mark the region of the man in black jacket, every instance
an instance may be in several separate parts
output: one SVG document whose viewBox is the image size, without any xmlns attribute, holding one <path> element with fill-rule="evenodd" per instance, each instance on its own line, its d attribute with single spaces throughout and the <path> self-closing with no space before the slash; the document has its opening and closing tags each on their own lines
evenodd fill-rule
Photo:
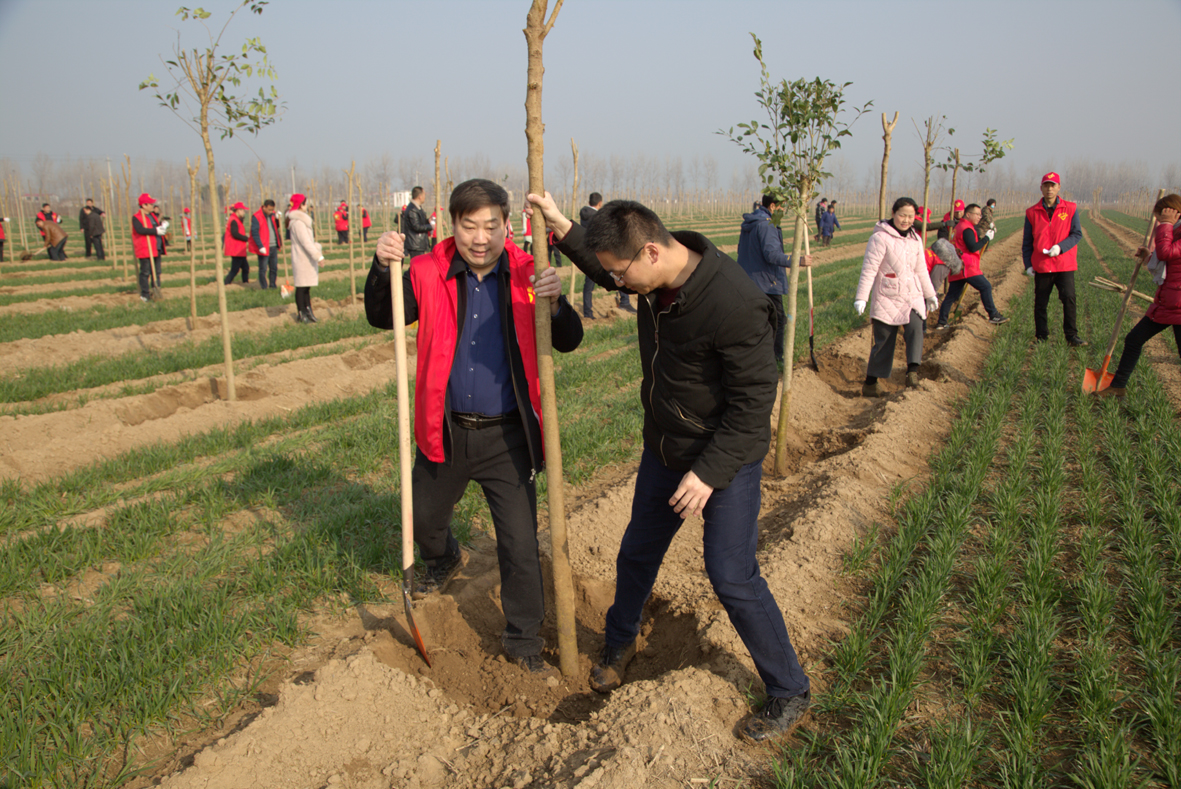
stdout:
<svg viewBox="0 0 1181 789">
<path fill-rule="evenodd" d="M 600 193 L 594 192 L 588 196 L 588 205 L 583 207 L 580 211 L 580 225 L 585 228 L 604 202 Z M 593 278 L 587 277 L 583 287 L 583 316 L 588 319 L 593 319 L 593 301 L 592 296 L 595 285 Z M 617 294 L 617 306 L 624 311 L 635 315 L 638 311 L 631 305 L 629 294 L 621 290 Z"/>
<path fill-rule="evenodd" d="M 406 256 L 411 258 L 429 251 L 431 247 L 430 238 L 431 226 L 430 221 L 422 207 L 425 201 L 425 193 L 423 187 L 416 186 L 412 189 L 411 200 L 403 214 L 401 231 L 405 236 L 405 250 Z"/>
<path fill-rule="evenodd" d="M 92 240 L 93 234 L 88 231 L 88 223 L 90 215 L 102 216 L 104 212 L 95 206 L 92 198 L 87 198 L 83 207 L 80 211 L 79 218 L 79 224 L 84 240 L 86 258 L 91 257 L 92 249 Z M 103 254 L 100 250 L 98 253 L 98 259 L 103 260 Z"/>
<path fill-rule="evenodd" d="M 528 195 L 553 230 L 561 248 L 579 268 L 605 288 L 640 293 L 637 329 L 642 370 L 641 399 L 644 410 L 644 448 L 636 481 L 632 515 L 618 552 L 615 600 L 606 617 L 605 643 L 591 677 L 590 686 L 601 693 L 617 688 L 635 651 L 643 607 L 651 592 L 666 550 L 685 517 L 704 517 L 704 562 L 713 588 L 750 653 L 767 690 L 767 704 L 741 726 L 742 735 L 758 742 L 787 733 L 801 720 L 809 704 L 809 682 L 793 650 L 782 615 L 760 571 L 756 557 L 762 461 L 770 444 L 770 414 L 776 398 L 778 377 L 772 349 L 775 320 L 770 302 L 739 266 L 702 235 L 691 231 L 668 232 L 654 212 L 635 201 L 609 201 L 584 229 L 564 217 L 549 196 Z"/>
<path fill-rule="evenodd" d="M 80 220 L 83 235 L 85 239 L 88 258 L 92 245 L 97 260 L 105 260 L 102 238 L 105 232 L 105 224 L 103 218 L 103 211 L 91 205 L 92 201 L 88 200 L 82 211 L 82 216 Z"/>
</svg>

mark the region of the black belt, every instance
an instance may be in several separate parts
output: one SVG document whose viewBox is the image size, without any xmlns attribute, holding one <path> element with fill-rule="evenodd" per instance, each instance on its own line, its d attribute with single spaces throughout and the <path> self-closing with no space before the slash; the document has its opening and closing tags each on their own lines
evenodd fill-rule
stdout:
<svg viewBox="0 0 1181 789">
<path fill-rule="evenodd" d="M 491 416 L 475 413 L 451 412 L 451 420 L 461 427 L 468 429 L 478 429 L 500 425 L 511 422 L 521 422 L 521 413 L 517 410 L 506 414 Z"/>
</svg>

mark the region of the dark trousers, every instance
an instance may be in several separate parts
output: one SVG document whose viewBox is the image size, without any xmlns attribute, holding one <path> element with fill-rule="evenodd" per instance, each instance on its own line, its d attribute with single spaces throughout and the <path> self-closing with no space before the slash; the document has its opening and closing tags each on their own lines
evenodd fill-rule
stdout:
<svg viewBox="0 0 1181 789">
<path fill-rule="evenodd" d="M 84 247 L 85 251 L 84 252 L 84 257 L 90 257 L 92 253 L 92 240 L 90 236 L 85 235 L 85 231 L 83 231 Z"/>
<path fill-rule="evenodd" d="M 224 280 L 225 285 L 231 284 L 239 271 L 241 271 L 243 284 L 249 282 L 249 266 L 246 257 L 232 257 L 230 269 Z"/>
<path fill-rule="evenodd" d="M 582 290 L 583 300 L 583 316 L 589 318 L 593 318 L 593 292 L 596 284 L 592 278 L 586 276 Z"/>
<path fill-rule="evenodd" d="M 955 305 L 966 287 L 970 285 L 979 292 L 981 301 L 990 319 L 1000 315 L 993 300 L 991 284 L 983 274 L 979 274 L 962 279 L 949 282 L 947 294 L 940 307 L 938 324 L 946 326 L 951 308 Z"/>
<path fill-rule="evenodd" d="M 786 315 L 784 307 L 782 294 L 767 294 L 773 306 L 776 316 L 777 321 L 774 339 L 774 351 L 775 357 L 778 362 L 783 362 L 785 350 L 785 339 Z"/>
<path fill-rule="evenodd" d="M 367 242 L 367 237 L 369 228 L 365 227 L 367 228 L 363 228 L 363 241 Z"/>
<path fill-rule="evenodd" d="M 64 249 L 67 239 L 64 239 L 48 249 L 48 256 L 51 261 L 63 261 L 67 260 Z"/>
<path fill-rule="evenodd" d="M 3 255 L 4 250 L 5 240 L 0 239 L 0 262 L 4 262 L 4 253 Z"/>
<path fill-rule="evenodd" d="M 920 364 L 922 360 L 924 320 L 916 311 L 911 310 L 910 321 L 903 326 L 888 324 L 872 319 L 873 343 L 867 367 L 867 377 L 882 378 L 889 378 L 892 372 L 898 330 L 902 327 L 906 350 L 907 364 Z"/>
<path fill-rule="evenodd" d="M 1153 337 L 1170 327 L 1170 324 L 1157 323 L 1147 316 L 1142 318 L 1124 339 L 1124 347 L 1111 386 L 1125 388 L 1140 358 L 1144 344 Z M 1181 324 L 1175 324 L 1171 327 L 1180 350 L 1181 348 Z"/>
<path fill-rule="evenodd" d="M 761 574 L 756 556 L 760 502 L 761 461 L 744 465 L 726 489 L 713 491 L 704 509 L 704 558 L 706 572 L 719 599 L 752 658 L 769 696 L 790 697 L 809 691 L 809 681 L 802 668 L 789 638 L 782 613 Z M 631 519 L 622 540 L 617 559 L 616 594 L 606 618 L 605 638 L 607 645 L 622 646 L 633 642 L 639 631 L 643 608 L 652 590 L 665 553 L 683 521 L 668 502 L 685 474 L 662 465 L 656 454 L 644 448 L 636 482 Z"/>
<path fill-rule="evenodd" d="M 348 232 L 347 230 L 337 230 L 338 238 L 338 244 L 345 244 L 349 243 Z"/>
<path fill-rule="evenodd" d="M 414 536 L 424 561 L 429 565 L 458 551 L 458 544 L 449 525 L 455 507 L 471 480 L 480 484 L 488 503 L 495 531 L 501 583 L 501 601 L 506 622 L 501 641 L 506 654 L 516 657 L 539 654 L 544 644 L 539 633 L 544 614 L 544 593 L 537 537 L 536 494 L 524 424 L 518 421 L 472 430 L 450 422 L 454 448 L 450 464 L 432 462 L 418 449 L 412 476 L 414 504 Z"/>
<path fill-rule="evenodd" d="M 297 312 L 301 314 L 311 311 L 310 296 L 310 286 L 295 287 L 295 303 L 297 307 Z"/>
<path fill-rule="evenodd" d="M 278 254 L 277 249 L 272 247 L 269 255 L 258 255 L 259 280 L 260 288 L 264 289 L 276 287 Z"/>
<path fill-rule="evenodd" d="M 154 258 L 139 258 L 139 275 L 138 277 L 141 297 L 151 297 L 150 289 L 152 285 L 153 263 L 154 262 L 155 285 L 161 288 L 161 278 L 162 258 L 158 256 Z"/>
<path fill-rule="evenodd" d="M 1063 326 L 1065 337 L 1069 340 L 1078 337 L 1076 314 L 1076 296 L 1073 270 L 1068 272 L 1035 273 L 1034 277 L 1035 283 L 1034 314 L 1036 338 L 1048 340 L 1049 334 L 1047 310 L 1052 289 L 1057 288 L 1059 298 L 1063 306 Z"/>
<path fill-rule="evenodd" d="M 88 242 L 93 244 L 94 252 L 98 260 L 105 260 L 105 254 L 101 236 L 95 236 L 88 240 Z M 89 256 L 89 249 L 87 253 Z"/>
</svg>

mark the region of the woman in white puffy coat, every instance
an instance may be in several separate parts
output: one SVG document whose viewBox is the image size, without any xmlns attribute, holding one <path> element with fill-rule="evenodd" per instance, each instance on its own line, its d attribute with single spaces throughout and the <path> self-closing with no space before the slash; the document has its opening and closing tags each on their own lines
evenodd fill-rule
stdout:
<svg viewBox="0 0 1181 789">
<path fill-rule="evenodd" d="M 903 196 L 893 204 L 891 218 L 877 224 L 868 242 L 854 304 L 858 314 L 863 314 L 868 300 L 872 302 L 871 315 L 873 342 L 862 392 L 868 398 L 882 395 L 878 379 L 889 377 L 892 371 L 895 345 L 899 327 L 903 328 L 907 362 L 906 386 L 918 387 L 918 371 L 922 356 L 923 332 L 927 311 L 937 309 L 938 301 L 926 267 L 921 238 L 913 229 L 916 212 L 916 202 Z"/>
<path fill-rule="evenodd" d="M 291 249 L 297 311 L 297 323 L 314 323 L 318 321 L 311 311 L 310 288 L 318 284 L 319 265 L 324 260 L 321 244 L 314 240 L 313 225 L 311 218 L 305 209 L 311 206 L 311 201 L 301 194 L 293 194 L 290 199 L 290 207 L 284 220 L 291 240 Z"/>
</svg>

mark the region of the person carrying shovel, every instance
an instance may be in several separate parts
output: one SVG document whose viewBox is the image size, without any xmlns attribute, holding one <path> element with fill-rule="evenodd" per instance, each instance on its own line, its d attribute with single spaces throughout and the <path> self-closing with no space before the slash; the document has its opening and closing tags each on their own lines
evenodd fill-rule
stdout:
<svg viewBox="0 0 1181 789">
<path fill-rule="evenodd" d="M 1144 345 L 1147 341 L 1171 326 L 1179 348 L 1181 348 L 1181 195 L 1169 194 L 1159 199 L 1152 209 L 1159 223 L 1155 229 L 1153 239 L 1156 249 L 1151 252 L 1143 246 L 1138 249 L 1136 255 L 1153 274 L 1158 286 L 1153 301 L 1143 318 L 1125 337 L 1123 351 L 1111 384 L 1097 393 L 1102 397 L 1125 397 L 1127 384 L 1136 367 Z"/>
<path fill-rule="evenodd" d="M 456 186 L 449 203 L 454 235 L 412 260 L 403 280 L 405 324 L 418 321 L 413 430 L 417 449 L 412 476 L 414 538 L 427 569 L 413 597 L 441 593 L 467 561 L 449 525 L 455 506 L 472 480 L 482 485 L 495 529 L 505 624 L 501 642 L 507 657 L 533 675 L 555 675 L 557 670 L 541 656 L 544 643 L 539 633 L 545 609 L 537 533 L 536 475 L 542 468 L 541 404 L 534 311 L 537 297 L 549 298 L 553 349 L 572 352 L 582 341 L 583 329 L 578 315 L 562 295 L 562 281 L 552 267 L 535 278 L 533 258 L 505 240 L 509 193 L 491 180 L 473 179 Z M 365 315 L 373 327 L 394 328 L 390 265 L 401 268 L 406 236 L 388 231 L 380 236 L 365 287 Z"/>
<path fill-rule="evenodd" d="M 162 254 L 161 238 L 166 235 L 169 226 L 168 222 L 160 222 L 154 212 L 156 201 L 150 194 L 145 192 L 138 197 L 137 202 L 139 209 L 132 217 L 132 235 L 134 256 L 139 260 L 139 284 L 141 301 L 147 302 L 151 299 L 153 286 L 158 287 L 158 283 L 153 278 L 154 274 L 153 267 Z"/>
</svg>

